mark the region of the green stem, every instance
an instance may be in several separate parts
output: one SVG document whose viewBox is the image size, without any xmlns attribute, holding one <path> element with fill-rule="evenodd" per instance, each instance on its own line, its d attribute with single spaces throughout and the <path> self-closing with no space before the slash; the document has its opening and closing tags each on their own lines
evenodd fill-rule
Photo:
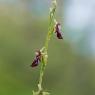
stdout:
<svg viewBox="0 0 95 95">
<path fill-rule="evenodd" d="M 53 2 L 52 7 L 50 11 L 49 22 L 50 20 L 49 25 L 49 27 L 48 32 L 45 43 L 45 47 L 48 52 L 48 48 L 49 42 L 52 36 L 54 29 L 54 25 L 55 21 L 54 23 L 55 18 L 55 14 L 56 6 L 56 2 L 55 4 L 53 3 L 57 1 L 56 0 L 52 0 Z"/>
<path fill-rule="evenodd" d="M 55 18 L 55 14 L 56 6 L 56 0 L 53 0 L 52 9 L 51 7 L 49 20 L 50 21 L 49 26 L 48 32 L 45 43 L 45 52 L 49 51 L 48 50 L 48 46 L 53 33 L 54 29 L 54 25 L 55 21 L 54 23 Z M 39 86 L 40 86 L 39 89 L 42 90 L 42 85 L 41 87 L 42 83 L 44 72 L 46 65 L 46 63 L 44 66 L 44 63 L 42 63 L 40 73 Z"/>
<path fill-rule="evenodd" d="M 52 0 L 53 4 L 52 2 L 52 6 L 50 10 L 49 24 L 48 32 L 45 43 L 43 52 L 46 54 L 47 54 L 48 48 L 49 43 L 52 36 L 54 30 L 55 20 L 55 16 L 56 4 L 56 0 Z M 42 61 L 40 72 L 39 80 L 38 87 L 38 94 L 36 95 L 50 95 L 46 92 L 44 92 L 45 93 L 47 94 L 43 94 L 43 93 L 43 89 L 42 84 L 44 73 L 46 66 L 47 62 L 44 62 Z M 35 95 L 35 94 L 34 93 L 34 95 Z"/>
<path fill-rule="evenodd" d="M 43 90 L 42 85 L 43 78 L 45 67 L 43 64 L 44 63 L 42 63 L 40 71 L 39 83 L 38 86 L 39 92 L 41 92 Z"/>
</svg>

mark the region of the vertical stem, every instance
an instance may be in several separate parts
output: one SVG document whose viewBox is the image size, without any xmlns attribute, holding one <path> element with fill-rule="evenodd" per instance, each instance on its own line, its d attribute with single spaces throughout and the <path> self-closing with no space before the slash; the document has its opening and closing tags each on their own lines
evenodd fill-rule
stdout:
<svg viewBox="0 0 95 95">
<path fill-rule="evenodd" d="M 56 3 L 53 3 L 57 1 L 56 0 L 53 0 L 52 9 L 51 7 L 49 20 L 50 22 L 49 23 L 49 27 L 48 32 L 45 43 L 45 52 L 49 51 L 48 50 L 48 48 L 49 42 L 52 36 L 54 30 L 54 26 L 55 14 L 56 7 Z M 42 86 L 42 81 L 44 73 L 44 72 L 46 65 L 46 63 L 44 66 L 44 63 L 42 63 L 40 73 L 39 85 L 39 89 L 42 89 L 41 84 Z"/>
<path fill-rule="evenodd" d="M 54 30 L 55 20 L 55 16 L 56 4 L 56 0 L 52 0 L 52 7 L 50 8 L 49 21 L 49 27 L 48 32 L 45 43 L 44 48 L 46 48 L 42 51 L 47 54 L 49 42 L 52 36 Z M 43 63 L 45 62 L 42 62 L 41 66 L 39 79 L 38 88 L 38 94 L 36 95 L 43 95 L 43 91 L 42 84 L 44 73 L 46 66 L 47 62 Z"/>
<path fill-rule="evenodd" d="M 44 73 L 45 67 L 43 64 L 44 63 L 42 63 L 40 71 L 39 83 L 38 86 L 39 92 L 43 90 L 42 86 L 42 82 Z"/>
<path fill-rule="evenodd" d="M 52 36 L 54 29 L 54 24 L 55 16 L 56 4 L 56 0 L 52 0 L 52 6 L 50 10 L 49 21 L 49 27 L 48 32 L 45 43 L 45 52 L 49 51 L 48 50 L 48 48 L 49 42 Z M 44 72 L 46 65 L 47 64 L 42 63 L 40 73 L 39 83 L 38 88 L 39 86 L 39 90 L 42 90 L 42 83 Z"/>
<path fill-rule="evenodd" d="M 48 50 L 48 48 L 49 42 L 53 33 L 54 29 L 54 23 L 55 17 L 56 5 L 56 0 L 52 0 L 52 7 L 50 9 L 49 20 L 49 24 L 48 33 L 46 38 L 45 45 L 46 50 Z"/>
</svg>

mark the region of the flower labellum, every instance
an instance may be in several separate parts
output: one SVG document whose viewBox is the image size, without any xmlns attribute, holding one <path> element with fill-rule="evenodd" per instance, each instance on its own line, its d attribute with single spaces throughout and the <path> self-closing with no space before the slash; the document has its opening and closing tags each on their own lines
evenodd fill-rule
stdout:
<svg viewBox="0 0 95 95">
<path fill-rule="evenodd" d="M 36 51 L 35 55 L 36 55 L 32 63 L 31 67 L 35 67 L 39 65 L 39 63 L 41 60 L 41 53 L 39 49 L 38 51 Z"/>
<path fill-rule="evenodd" d="M 58 39 L 63 39 L 62 30 L 61 32 L 61 27 L 60 23 L 57 23 L 55 26 L 55 32 L 57 36 Z"/>
</svg>

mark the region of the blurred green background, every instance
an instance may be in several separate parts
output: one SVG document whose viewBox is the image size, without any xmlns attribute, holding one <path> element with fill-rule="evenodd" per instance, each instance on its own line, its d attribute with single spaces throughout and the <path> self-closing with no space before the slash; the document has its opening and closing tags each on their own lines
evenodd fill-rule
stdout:
<svg viewBox="0 0 95 95">
<path fill-rule="evenodd" d="M 26 0 L 28 1 L 22 0 L 0 0 L 0 95 L 32 95 L 32 90 L 36 90 L 37 88 L 37 84 L 39 76 L 39 67 L 35 68 L 31 68 L 30 66 L 34 57 L 34 53 L 36 49 L 38 49 L 42 48 L 44 43 L 47 32 L 48 26 L 48 17 L 49 7 L 51 2 L 46 0 Z M 64 40 L 59 40 L 54 36 L 51 41 L 49 47 L 49 56 L 48 63 L 45 74 L 43 83 L 45 90 L 49 91 L 52 95 L 95 95 L 95 59 L 94 61 L 95 56 L 94 55 L 92 56 L 88 46 L 85 44 L 89 42 L 85 38 L 84 32 L 78 41 L 76 43 L 76 39 L 73 37 L 78 37 L 76 34 L 80 33 L 70 30 L 67 25 L 66 27 L 67 28 L 63 28 L 64 34 Z M 68 1 L 64 0 L 65 4 L 63 4 L 63 0 L 58 0 L 58 6 L 57 19 L 61 22 L 63 27 L 65 27 L 65 25 L 63 21 L 64 21 L 63 17 L 65 17 L 63 12 L 66 7 L 64 6 L 70 4 L 69 0 Z M 77 29 L 78 32 L 82 29 Z M 73 42 L 73 38 L 75 39 Z"/>
</svg>

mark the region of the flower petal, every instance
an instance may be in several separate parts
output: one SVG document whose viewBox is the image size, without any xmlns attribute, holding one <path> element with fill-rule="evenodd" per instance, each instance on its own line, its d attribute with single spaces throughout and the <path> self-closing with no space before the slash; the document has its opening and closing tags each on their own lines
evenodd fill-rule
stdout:
<svg viewBox="0 0 95 95">
<path fill-rule="evenodd" d="M 32 63 L 31 67 L 35 67 L 38 66 L 38 65 L 41 60 L 41 52 L 40 51 L 36 51 L 35 56 L 36 54 L 35 58 Z"/>
<path fill-rule="evenodd" d="M 61 32 L 61 27 L 60 23 L 57 23 L 55 27 L 55 32 L 58 39 L 63 39 L 62 30 Z"/>
<path fill-rule="evenodd" d="M 34 59 L 34 61 L 32 63 L 31 67 L 35 67 L 38 66 L 39 62 L 39 59 Z"/>
</svg>

